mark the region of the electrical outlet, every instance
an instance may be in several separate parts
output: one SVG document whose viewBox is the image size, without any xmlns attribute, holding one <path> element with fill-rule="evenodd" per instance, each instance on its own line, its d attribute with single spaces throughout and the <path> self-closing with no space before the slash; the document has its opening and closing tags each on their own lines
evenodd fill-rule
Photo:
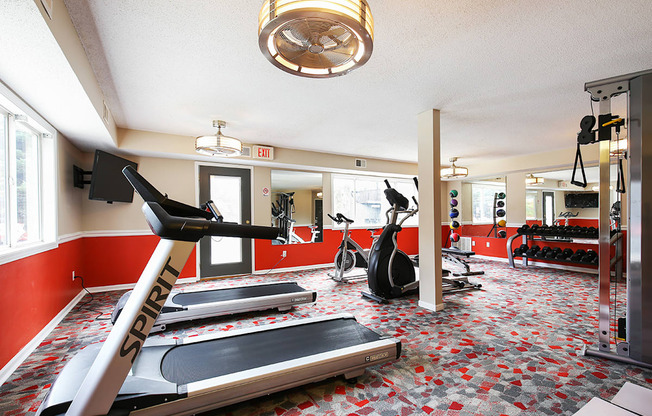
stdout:
<svg viewBox="0 0 652 416">
<path fill-rule="evenodd" d="M 475 246 L 476 244 L 475 240 L 472 240 L 472 246 Z"/>
<path fill-rule="evenodd" d="M 486 247 L 490 247 L 490 242 L 486 242 Z"/>
<path fill-rule="evenodd" d="M 72 280 L 74 283 L 74 281 L 76 277 L 74 269 L 72 272 Z"/>
<path fill-rule="evenodd" d="M 287 251 L 284 250 L 282 253 L 282 257 L 285 258 L 287 255 Z"/>
</svg>

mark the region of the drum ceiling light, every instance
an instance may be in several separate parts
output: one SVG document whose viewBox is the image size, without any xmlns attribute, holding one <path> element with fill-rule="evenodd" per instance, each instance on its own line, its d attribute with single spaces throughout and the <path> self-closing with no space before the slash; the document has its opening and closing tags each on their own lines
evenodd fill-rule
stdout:
<svg viewBox="0 0 652 416">
<path fill-rule="evenodd" d="M 214 135 L 210 135 L 197 137 L 195 141 L 195 150 L 199 153 L 211 156 L 240 156 L 242 153 L 242 142 L 235 138 L 223 135 L 220 128 L 226 128 L 226 122 L 221 120 L 213 120 L 213 127 L 217 127 L 219 131 Z"/>
<path fill-rule="evenodd" d="M 373 18 L 366 0 L 265 0 L 259 15 L 259 46 L 265 57 L 277 67 L 291 74 L 311 78 L 328 78 L 343 75 L 365 64 L 370 58 L 373 48 Z"/>
<path fill-rule="evenodd" d="M 526 176 L 525 181 L 526 185 L 536 185 L 541 184 L 544 182 L 544 178 L 542 177 L 536 177 L 532 174 L 530 174 Z"/>
<path fill-rule="evenodd" d="M 457 157 L 453 157 L 448 160 L 451 162 L 451 166 L 447 168 L 441 168 L 441 178 L 447 178 L 445 179 L 456 178 L 460 178 L 468 176 L 468 168 L 464 167 L 459 167 L 454 164 L 458 159 Z"/>
</svg>

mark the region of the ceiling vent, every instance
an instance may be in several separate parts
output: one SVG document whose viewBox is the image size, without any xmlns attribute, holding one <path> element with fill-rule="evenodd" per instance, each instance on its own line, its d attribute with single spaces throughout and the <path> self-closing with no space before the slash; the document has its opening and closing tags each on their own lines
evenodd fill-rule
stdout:
<svg viewBox="0 0 652 416">
<path fill-rule="evenodd" d="M 251 157 L 251 153 L 252 149 L 251 146 L 243 146 L 241 155 L 239 156 L 244 157 Z"/>
<path fill-rule="evenodd" d="M 367 161 L 363 159 L 355 159 L 355 167 L 360 168 L 366 168 L 367 166 Z"/>
</svg>

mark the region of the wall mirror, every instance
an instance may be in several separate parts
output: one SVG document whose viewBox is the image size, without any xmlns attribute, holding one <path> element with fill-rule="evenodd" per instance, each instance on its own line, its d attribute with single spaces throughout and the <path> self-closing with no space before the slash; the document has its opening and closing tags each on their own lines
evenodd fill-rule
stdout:
<svg viewBox="0 0 652 416">
<path fill-rule="evenodd" d="M 273 226 L 281 228 L 281 234 L 286 244 L 318 243 L 323 241 L 323 190 L 322 173 L 280 170 L 271 170 L 271 186 L 272 208 L 271 218 Z"/>
<path fill-rule="evenodd" d="M 537 223 L 543 225 L 583 225 L 587 221 L 596 221 L 599 217 L 598 204 L 599 168 L 595 166 L 585 168 L 587 187 L 583 188 L 571 184 L 572 169 L 533 173 L 526 176 L 526 221 L 532 224 Z M 616 175 L 616 166 L 613 165 L 611 175 L 612 182 L 610 191 L 612 202 L 615 201 Z M 592 222 L 590 226 L 596 226 Z"/>
<path fill-rule="evenodd" d="M 463 226 L 463 236 L 498 237 L 503 238 L 507 216 L 506 207 L 506 179 L 503 175 L 498 177 L 490 177 L 463 181 L 457 197 L 458 210 L 461 220 L 457 221 Z"/>
</svg>

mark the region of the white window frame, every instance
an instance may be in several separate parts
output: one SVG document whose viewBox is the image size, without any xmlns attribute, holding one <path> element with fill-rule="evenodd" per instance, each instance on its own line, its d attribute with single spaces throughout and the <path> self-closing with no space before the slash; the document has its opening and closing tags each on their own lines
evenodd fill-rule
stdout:
<svg viewBox="0 0 652 416">
<path fill-rule="evenodd" d="M 412 178 L 393 176 L 380 176 L 331 173 L 331 199 L 330 214 L 334 216 L 337 213 L 335 205 L 335 182 L 338 178 L 358 180 L 374 181 L 383 182 L 385 179 L 389 181 L 391 186 L 395 188 L 397 183 L 406 184 L 410 184 L 414 190 L 412 194 L 404 195 L 410 201 L 410 207 L 414 207 L 414 203 L 412 200 L 412 196 L 418 199 L 419 197 Z M 388 202 L 383 196 L 381 203 L 380 223 L 374 224 L 364 224 L 355 218 L 356 214 L 343 212 L 342 214 L 352 219 L 357 220 L 348 228 L 353 229 L 382 228 L 386 223 L 386 218 L 385 213 L 390 207 Z M 418 213 L 406 221 L 403 225 L 403 228 L 418 227 Z M 333 229 L 344 229 L 344 224 L 333 223 Z M 382 188 L 386 187 L 383 183 Z"/>
<path fill-rule="evenodd" d="M 7 129 L 10 135 L 15 129 L 15 123 L 22 123 L 28 126 L 30 130 L 39 135 L 37 152 L 39 200 L 38 204 L 40 237 L 35 241 L 14 243 L 11 234 L 17 232 L 8 225 L 8 244 L 0 248 L 0 264 L 4 264 L 52 249 L 57 247 L 58 197 L 57 131 L 51 125 L 8 88 L 0 82 L 0 112 L 7 114 L 8 125 Z M 1 173 L 7 185 L 7 193 L 15 198 L 15 187 L 7 177 L 10 169 L 9 163 L 16 163 L 10 155 L 15 155 L 14 143 L 16 139 L 8 138 L 6 167 L 7 171 Z M 11 225 L 12 212 L 7 211 L 7 219 Z M 12 204 L 7 200 L 7 210 Z M 23 120 L 15 121 L 17 115 Z"/>
</svg>

